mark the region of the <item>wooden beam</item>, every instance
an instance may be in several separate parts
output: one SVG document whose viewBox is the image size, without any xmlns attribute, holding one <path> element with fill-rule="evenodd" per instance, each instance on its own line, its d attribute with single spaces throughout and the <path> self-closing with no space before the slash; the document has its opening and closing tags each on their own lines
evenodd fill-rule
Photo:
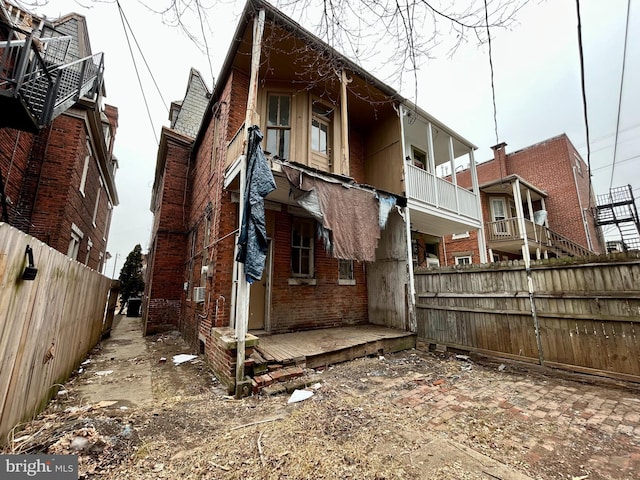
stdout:
<svg viewBox="0 0 640 480">
<path fill-rule="evenodd" d="M 341 72 L 341 154 L 340 171 L 339 173 L 346 176 L 350 176 L 350 159 L 349 144 L 348 121 L 347 85 L 353 81 L 347 77 L 346 73 L 343 69 Z"/>
</svg>

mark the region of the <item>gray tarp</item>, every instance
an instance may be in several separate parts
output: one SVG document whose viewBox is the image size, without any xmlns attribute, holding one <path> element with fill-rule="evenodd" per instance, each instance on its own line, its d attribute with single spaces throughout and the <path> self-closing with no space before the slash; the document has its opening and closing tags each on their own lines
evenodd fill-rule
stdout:
<svg viewBox="0 0 640 480">
<path fill-rule="evenodd" d="M 258 126 L 251 126 L 249 130 L 247 161 L 247 171 L 244 201 L 243 221 L 238 242 L 238 252 L 236 260 L 245 264 L 245 273 L 248 283 L 261 279 L 265 263 L 267 248 L 267 239 L 265 218 L 264 199 L 270 192 L 276 189 L 276 184 L 269 165 L 260 145 L 263 136 Z"/>
</svg>

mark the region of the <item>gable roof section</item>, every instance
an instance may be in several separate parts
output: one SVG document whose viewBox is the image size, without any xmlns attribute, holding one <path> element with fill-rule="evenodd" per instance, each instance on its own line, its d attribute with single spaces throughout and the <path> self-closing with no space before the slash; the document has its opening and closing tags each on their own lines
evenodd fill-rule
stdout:
<svg viewBox="0 0 640 480">
<path fill-rule="evenodd" d="M 184 98 L 181 102 L 172 102 L 172 107 L 177 107 L 178 113 L 171 123 L 171 128 L 182 135 L 195 138 L 201 125 L 203 116 L 209 100 L 211 93 L 204 81 L 201 74 L 197 70 L 192 68 L 190 71 L 187 87 Z"/>
</svg>

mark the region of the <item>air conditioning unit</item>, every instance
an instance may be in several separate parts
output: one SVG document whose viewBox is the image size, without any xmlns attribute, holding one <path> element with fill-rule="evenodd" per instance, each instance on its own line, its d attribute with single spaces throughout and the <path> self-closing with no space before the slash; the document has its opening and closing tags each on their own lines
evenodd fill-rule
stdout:
<svg viewBox="0 0 640 480">
<path fill-rule="evenodd" d="M 193 301 L 197 303 L 203 303 L 205 300 L 206 291 L 206 287 L 194 287 L 193 290 Z"/>
</svg>

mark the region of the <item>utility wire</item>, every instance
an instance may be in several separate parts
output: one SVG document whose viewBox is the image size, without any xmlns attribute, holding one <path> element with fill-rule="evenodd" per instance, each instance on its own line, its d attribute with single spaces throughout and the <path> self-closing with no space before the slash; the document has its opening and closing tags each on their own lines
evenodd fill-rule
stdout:
<svg viewBox="0 0 640 480">
<path fill-rule="evenodd" d="M 580 71 L 581 81 L 582 99 L 584 115 L 585 131 L 586 138 L 587 158 L 589 185 L 588 200 L 589 198 L 588 208 L 591 209 L 592 186 L 591 179 L 591 152 L 589 134 L 589 128 L 587 106 L 585 82 L 584 64 L 584 60 L 581 25 L 580 8 L 580 1 L 576 0 L 577 16 L 578 45 L 579 47 Z"/>
<path fill-rule="evenodd" d="M 145 56 L 129 23 L 127 18 L 118 1 L 118 6 L 120 10 L 121 15 L 124 19 L 139 52 L 141 56 L 159 95 L 166 110 L 168 114 L 169 112 L 168 102 L 164 98 L 148 63 Z"/>
<path fill-rule="evenodd" d="M 624 39 L 623 60 L 621 72 L 618 106 L 616 127 L 614 148 L 612 170 L 611 168 L 610 188 L 611 190 L 612 186 L 616 162 L 618 135 L 620 125 L 621 105 L 622 100 L 625 71 L 626 58 L 627 54 L 627 46 L 629 26 L 630 10 L 630 4 L 631 0 L 628 0 L 627 4 L 626 21 L 625 35 Z"/>
<path fill-rule="evenodd" d="M 200 1 L 196 1 L 196 6 L 201 28 L 201 32 L 203 37 L 204 44 L 211 76 L 212 82 L 215 82 L 215 80 L 211 58 L 210 52 L 207 39 L 207 35 L 205 34 L 203 18 L 202 17 L 200 5 Z"/>
<path fill-rule="evenodd" d="M 155 128 L 152 117 L 150 112 L 148 103 L 141 80 L 136 62 L 134 57 L 126 27 L 124 17 L 124 13 L 120 4 L 119 0 L 116 0 L 120 15 L 123 28 L 127 42 L 129 50 L 136 74 L 148 116 L 155 140 L 157 145 L 159 145 L 159 141 L 156 133 Z"/>
<path fill-rule="evenodd" d="M 492 98 L 493 104 L 493 111 L 494 129 L 496 141 L 496 146 L 499 142 L 497 122 L 497 113 L 495 93 L 494 76 L 494 71 L 492 59 L 492 48 L 490 31 L 489 26 L 488 13 L 488 9 L 487 0 L 484 0 L 485 12 L 485 18 L 486 28 L 488 40 L 488 46 L 489 60 L 491 79 Z"/>
<path fill-rule="evenodd" d="M 639 158 L 640 158 L 640 155 L 634 155 L 636 156 L 629 157 L 621 160 L 617 162 L 619 164 Z M 592 169 L 592 171 L 595 171 L 610 167 L 614 163 L 608 163 L 608 164 Z"/>
</svg>

